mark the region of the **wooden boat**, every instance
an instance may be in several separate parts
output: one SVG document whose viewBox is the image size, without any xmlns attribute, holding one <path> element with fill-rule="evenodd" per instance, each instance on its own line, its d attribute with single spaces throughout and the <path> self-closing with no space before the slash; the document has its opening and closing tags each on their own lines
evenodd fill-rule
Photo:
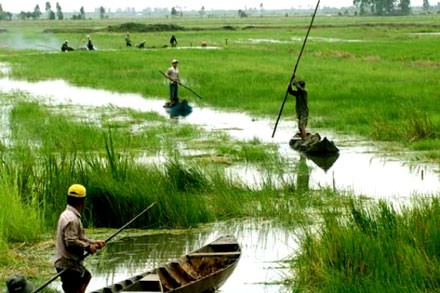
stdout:
<svg viewBox="0 0 440 293">
<path fill-rule="evenodd" d="M 220 288 L 236 268 L 241 255 L 241 249 L 235 237 L 231 236 L 224 236 L 200 248 L 164 265 L 152 270 L 140 274 L 122 281 L 92 292 L 93 293 L 137 292 L 151 293 L 156 292 L 202 293 L 213 292 Z"/>
<path fill-rule="evenodd" d="M 294 149 L 309 155 L 313 155 L 318 156 L 322 155 L 335 154 L 339 152 L 339 150 L 334 143 L 335 142 L 329 141 L 325 136 L 322 140 L 321 137 L 318 133 L 312 134 L 308 133 L 306 139 L 302 140 L 298 132 L 289 142 L 289 145 Z"/>
<path fill-rule="evenodd" d="M 167 113 L 169 113 L 171 117 L 184 116 L 182 117 L 189 115 L 192 111 L 192 107 L 188 104 L 187 100 L 184 100 L 180 101 L 180 100 L 174 103 L 169 102 L 165 103 L 164 107 Z"/>
</svg>

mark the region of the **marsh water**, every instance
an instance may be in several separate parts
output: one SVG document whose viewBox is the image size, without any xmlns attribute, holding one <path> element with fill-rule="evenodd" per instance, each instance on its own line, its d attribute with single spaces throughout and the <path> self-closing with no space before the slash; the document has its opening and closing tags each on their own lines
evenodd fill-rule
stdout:
<svg viewBox="0 0 440 293">
<path fill-rule="evenodd" d="M 339 156 L 331 162 L 324 165 L 291 149 L 288 143 L 295 129 L 295 121 L 282 118 L 273 137 L 272 136 L 276 115 L 271 119 L 254 117 L 240 112 L 225 111 L 198 105 L 191 101 L 194 110 L 189 116 L 172 119 L 172 123 L 186 123 L 200 126 L 209 131 L 222 131 L 239 140 L 257 139 L 265 143 L 273 143 L 278 145 L 280 154 L 286 158 L 291 169 L 285 176 L 306 188 L 315 189 L 328 188 L 376 198 L 381 198 L 400 203 L 406 201 L 412 196 L 437 194 L 440 190 L 440 177 L 437 166 L 412 162 L 406 159 L 406 156 L 392 157 L 386 154 L 378 143 L 374 144 L 360 137 L 342 135 L 325 129 L 316 129 L 312 130 L 334 141 L 340 150 Z M 221 235 L 232 234 L 236 236 L 242 246 L 243 254 L 236 271 L 222 288 L 220 292 L 283 292 L 283 286 L 269 283 L 279 282 L 288 271 L 278 261 L 292 256 L 296 249 L 296 237 L 289 231 L 272 223 L 256 219 L 223 223 L 216 223 L 201 230 L 170 231 L 159 234 L 140 237 L 125 237 L 110 244 L 100 257 L 90 258 L 90 265 L 94 278 L 88 289 L 95 289 L 152 268 L 157 265 L 203 245 Z M 31 82 L 13 80 L 7 77 L 7 70 L 3 67 L 2 72 L 6 77 L 0 78 L 0 92 L 9 92 L 16 91 L 27 92 L 42 104 L 61 105 L 84 108 L 89 107 L 98 109 L 104 107 L 129 108 L 134 110 L 147 112 L 154 111 L 165 116 L 169 115 L 163 109 L 164 99 L 156 98 L 145 98 L 137 94 L 124 94 L 101 90 L 73 86 L 62 80 Z M 258 169 L 248 165 L 238 165 L 229 167 L 228 172 L 235 174 L 251 186 L 258 187 L 262 179 Z M 7 111 L 2 111 L 1 123 L 7 123 Z M 299 165 L 302 169 L 302 176 L 297 171 Z M 7 135 L 3 126 L 2 137 Z"/>
</svg>

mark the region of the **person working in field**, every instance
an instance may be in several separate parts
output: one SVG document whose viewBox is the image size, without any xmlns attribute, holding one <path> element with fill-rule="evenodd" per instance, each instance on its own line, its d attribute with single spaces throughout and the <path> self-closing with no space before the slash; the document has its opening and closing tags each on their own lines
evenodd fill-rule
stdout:
<svg viewBox="0 0 440 293">
<path fill-rule="evenodd" d="M 177 45 L 177 40 L 175 36 L 176 35 L 172 35 L 169 42 L 170 42 L 171 47 L 176 47 Z"/>
<path fill-rule="evenodd" d="M 132 47 L 132 43 L 130 37 L 130 33 L 127 33 L 125 38 L 126 46 L 127 47 Z"/>
<path fill-rule="evenodd" d="M 95 48 L 92 41 L 90 36 L 87 36 L 88 41 L 87 42 L 86 46 L 88 50 L 95 50 Z"/>
<path fill-rule="evenodd" d="M 105 240 L 93 240 L 86 237 L 81 220 L 81 212 L 85 206 L 86 190 L 84 186 L 79 184 L 73 184 L 68 188 L 67 199 L 67 208 L 60 214 L 57 226 L 56 244 L 56 248 L 54 260 L 54 265 L 58 273 L 65 271 L 61 275 L 62 287 L 65 293 L 84 293 L 92 277 L 90 272 L 83 266 L 83 260 L 85 251 L 92 254 L 105 246 Z"/>
<path fill-rule="evenodd" d="M 296 97 L 296 113 L 298 121 L 298 129 L 302 140 L 305 140 L 307 136 L 307 132 L 306 130 L 308 119 L 309 110 L 308 107 L 308 93 L 305 87 L 305 81 L 296 81 L 294 78 L 292 84 L 288 84 L 288 93 Z M 294 90 L 291 86 L 295 84 L 296 90 Z"/>
<path fill-rule="evenodd" d="M 69 40 L 64 40 L 66 41 L 62 44 L 61 49 L 62 52 L 72 51 L 74 50 L 73 48 L 69 46 L 68 41 Z"/>
<path fill-rule="evenodd" d="M 179 76 L 179 71 L 177 67 L 178 65 L 178 60 L 174 59 L 171 64 L 173 65 L 168 69 L 166 73 L 167 77 L 169 80 L 169 86 L 170 104 L 172 105 L 178 102 L 178 85 L 180 81 Z"/>
</svg>

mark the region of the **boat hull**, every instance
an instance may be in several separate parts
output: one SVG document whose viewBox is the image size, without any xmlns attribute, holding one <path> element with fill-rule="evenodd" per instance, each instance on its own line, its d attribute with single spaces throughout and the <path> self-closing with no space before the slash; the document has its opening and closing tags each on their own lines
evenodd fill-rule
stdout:
<svg viewBox="0 0 440 293">
<path fill-rule="evenodd" d="M 339 150 L 334 143 L 335 142 L 329 141 L 325 136 L 322 140 L 320 135 L 316 133 L 317 134 L 308 134 L 306 139 L 302 140 L 298 133 L 289 141 L 289 145 L 294 149 L 309 155 L 313 155 L 317 156 L 324 155 L 335 154 L 339 153 Z"/>
<path fill-rule="evenodd" d="M 192 113 L 192 108 L 188 103 L 186 100 L 182 100 L 175 103 L 173 103 L 167 102 L 164 106 L 164 107 L 166 111 L 171 117 L 175 117 L 182 116 L 184 117 Z"/>
<path fill-rule="evenodd" d="M 92 292 L 91 293 L 141 292 L 148 293 L 158 292 L 201 293 L 213 292 L 219 289 L 226 281 L 236 268 L 241 255 L 241 249 L 236 239 L 231 236 L 223 236 L 203 247 L 155 269 L 143 273 L 122 281 Z"/>
</svg>

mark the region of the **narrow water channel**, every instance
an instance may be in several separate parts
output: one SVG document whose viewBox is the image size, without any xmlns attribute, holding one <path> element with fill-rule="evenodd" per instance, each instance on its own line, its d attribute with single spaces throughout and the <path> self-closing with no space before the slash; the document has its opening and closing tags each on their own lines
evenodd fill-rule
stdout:
<svg viewBox="0 0 440 293">
<path fill-rule="evenodd" d="M 330 188 L 341 191 L 347 191 L 358 195 L 395 200 L 405 200 L 414 195 L 432 195 L 440 192 L 440 174 L 437 166 L 411 162 L 403 156 L 398 158 L 389 156 L 378 148 L 378 142 L 372 143 L 360 137 L 355 137 L 338 134 L 328 130 L 309 128 L 313 132 L 318 132 L 322 136 L 334 141 L 341 151 L 333 163 L 324 167 L 309 158 L 303 158 L 301 154 L 291 149 L 288 143 L 296 128 L 294 120 L 281 119 L 274 137 L 271 138 L 276 117 L 271 120 L 264 118 L 255 118 L 241 112 L 223 111 L 207 107 L 203 107 L 193 104 L 193 112 L 188 116 L 178 118 L 178 123 L 185 123 L 201 126 L 208 131 L 222 131 L 239 140 L 249 140 L 255 138 L 266 143 L 274 143 L 278 145 L 281 155 L 288 159 L 292 166 L 292 172 L 286 175 L 298 180 L 294 166 L 303 161 L 308 173 L 306 185 L 311 189 Z M 153 98 L 147 99 L 137 94 L 124 94 L 101 90 L 73 86 L 62 80 L 56 80 L 36 82 L 19 81 L 6 78 L 0 78 L 0 91 L 6 92 L 15 91 L 28 92 L 40 102 L 52 105 L 67 105 L 93 107 L 107 107 L 128 108 L 138 111 L 149 112 L 153 111 L 168 117 L 167 113 L 163 110 L 164 99 Z M 232 166 L 231 172 L 239 173 L 241 179 L 247 180 L 250 185 L 258 185 L 261 178 L 256 170 L 249 166 Z"/>
</svg>

